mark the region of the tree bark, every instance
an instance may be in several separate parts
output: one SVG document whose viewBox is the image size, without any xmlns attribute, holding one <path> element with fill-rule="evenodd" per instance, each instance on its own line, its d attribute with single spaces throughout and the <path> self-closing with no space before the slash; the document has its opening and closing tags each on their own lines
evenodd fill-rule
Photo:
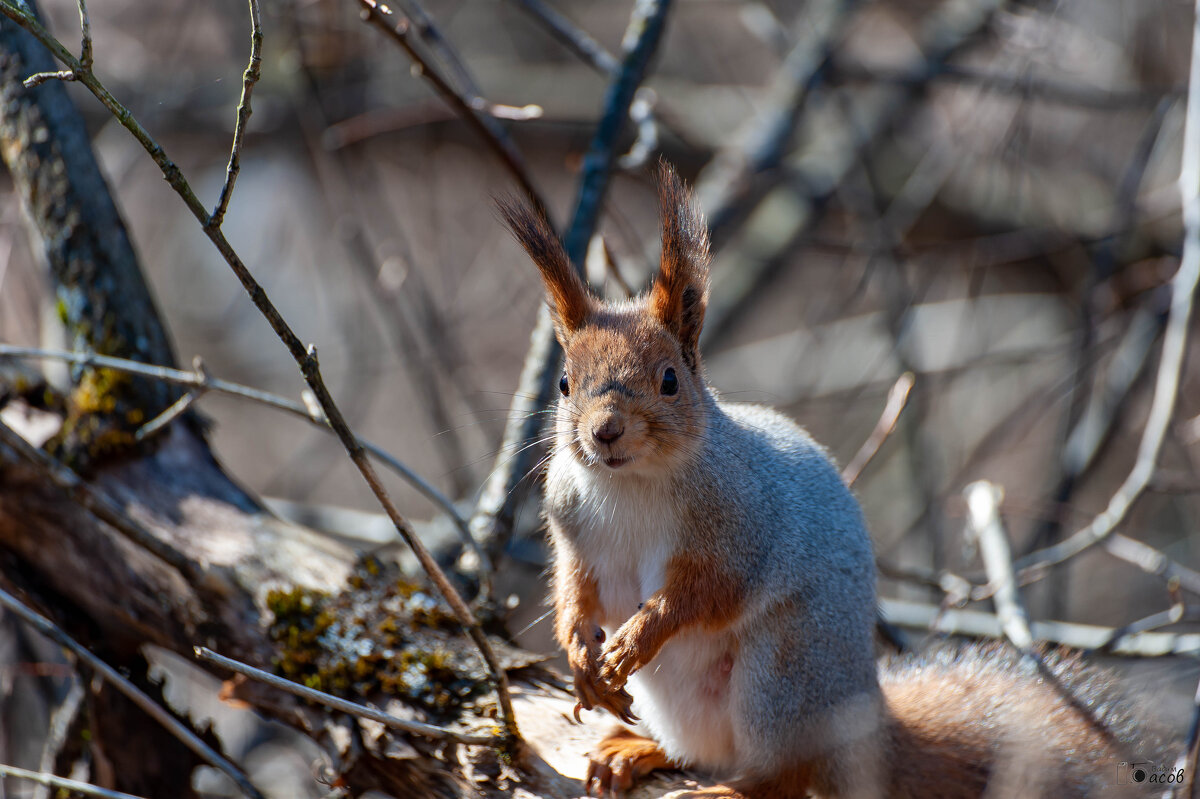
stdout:
<svg viewBox="0 0 1200 799">
<path fill-rule="evenodd" d="M 54 71 L 57 67 L 44 47 L 7 18 L 0 17 L 0 152 L 12 176 L 34 235 L 34 251 L 41 256 L 54 291 L 56 312 L 72 348 L 167 366 L 176 364 L 170 341 L 145 280 L 125 225 L 98 166 L 82 119 L 71 101 L 61 80 L 52 79 L 28 89 L 23 81 L 34 74 Z M 83 463 L 133 444 L 132 431 L 170 405 L 181 392 L 165 383 L 120 375 L 104 370 L 77 370 L 73 377 L 78 386 L 71 396 L 70 412 L 60 439 L 63 452 Z"/>
</svg>

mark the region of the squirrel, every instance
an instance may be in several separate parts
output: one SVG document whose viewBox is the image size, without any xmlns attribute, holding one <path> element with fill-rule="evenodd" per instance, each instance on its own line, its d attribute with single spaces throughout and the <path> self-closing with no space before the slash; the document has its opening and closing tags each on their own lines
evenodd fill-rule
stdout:
<svg viewBox="0 0 1200 799">
<path fill-rule="evenodd" d="M 938 652 L 927 661 L 877 665 L 874 634 L 877 613 L 874 557 L 862 511 L 826 451 L 795 423 L 767 407 L 721 401 L 707 382 L 698 344 L 708 299 L 709 238 L 705 222 L 675 171 L 664 163 L 659 178 L 662 225 L 662 261 L 649 293 L 623 302 L 604 302 L 591 294 L 544 217 L 514 200 L 497 203 L 504 221 L 541 272 L 557 338 L 565 354 L 552 450 L 546 470 L 544 510 L 553 550 L 555 633 L 573 672 L 577 722 L 581 710 L 604 709 L 632 727 L 615 730 L 589 756 L 588 793 L 617 796 L 654 769 L 693 767 L 727 778 L 720 786 L 672 793 L 671 798 L 786 799 L 841 797 L 1120 796 L 1118 743 L 1111 732 L 997 648 Z M 1091 691 L 1076 665 L 1058 657 L 1055 672 Z"/>
</svg>

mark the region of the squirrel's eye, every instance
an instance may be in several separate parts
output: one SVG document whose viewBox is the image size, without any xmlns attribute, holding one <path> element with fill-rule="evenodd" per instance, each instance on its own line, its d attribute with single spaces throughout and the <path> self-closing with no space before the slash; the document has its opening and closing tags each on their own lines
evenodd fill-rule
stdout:
<svg viewBox="0 0 1200 799">
<path fill-rule="evenodd" d="M 564 372 L 560 379 L 559 386 L 560 391 L 563 396 L 567 396 L 569 393 L 569 385 L 568 381 L 567 374 Z"/>
<path fill-rule="evenodd" d="M 674 368 L 668 368 L 664 374 L 660 390 L 662 394 L 668 396 L 677 394 L 678 389 L 678 382 Z"/>
</svg>

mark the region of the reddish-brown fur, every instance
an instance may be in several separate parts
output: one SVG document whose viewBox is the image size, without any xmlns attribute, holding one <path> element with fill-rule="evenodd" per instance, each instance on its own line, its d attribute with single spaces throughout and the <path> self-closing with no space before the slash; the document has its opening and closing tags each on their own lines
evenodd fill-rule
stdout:
<svg viewBox="0 0 1200 799">
<path fill-rule="evenodd" d="M 560 339 L 577 329 L 594 309 L 595 304 L 581 278 L 572 265 L 559 239 L 545 218 L 530 208 L 513 201 L 498 200 L 497 208 L 515 238 L 525 249 L 541 272 L 551 300 L 550 306 Z"/>
<path fill-rule="evenodd" d="M 628 730 L 618 728 L 601 741 L 595 752 L 591 753 L 585 783 L 589 790 L 601 793 L 623 792 L 631 788 L 637 780 L 657 769 L 669 769 L 672 765 L 655 742 Z"/>
<path fill-rule="evenodd" d="M 674 768 L 653 740 L 619 728 L 606 737 L 589 756 L 590 760 L 585 784 L 590 794 L 601 796 L 619 795 L 633 786 L 637 780 L 654 770 Z M 717 785 L 675 795 L 681 799 L 804 799 L 814 779 L 815 767 L 809 764 L 800 764 L 794 767 L 783 768 L 779 773 L 770 777 L 736 785 Z"/>
<path fill-rule="evenodd" d="M 696 211 L 689 192 L 672 169 L 664 163 L 659 173 L 660 203 L 662 218 L 662 253 L 659 272 L 649 298 L 650 311 L 680 342 L 684 360 L 694 372 L 698 364 L 698 342 L 708 298 L 707 268 L 709 257 L 709 243 L 704 221 Z"/>
<path fill-rule="evenodd" d="M 599 600 L 595 580 L 576 565 L 561 566 L 556 570 L 555 589 L 555 636 L 566 653 L 573 675 L 575 690 L 579 702 L 575 711 L 577 718 L 580 709 L 604 708 L 623 720 L 633 720 L 629 709 L 633 699 L 623 688 L 623 683 L 616 684 L 599 676 L 600 653 L 604 638 L 598 623 L 599 613 Z"/>
</svg>

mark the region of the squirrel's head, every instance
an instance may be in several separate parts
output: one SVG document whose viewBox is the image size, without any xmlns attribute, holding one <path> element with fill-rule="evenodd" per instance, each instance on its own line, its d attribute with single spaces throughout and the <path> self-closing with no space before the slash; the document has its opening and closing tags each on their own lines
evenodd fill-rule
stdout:
<svg viewBox="0 0 1200 799">
<path fill-rule="evenodd" d="M 557 236 L 542 216 L 520 204 L 500 203 L 504 220 L 542 273 L 557 337 L 565 353 L 565 367 L 559 386 L 558 446 L 567 446 L 579 461 L 600 471 L 650 474 L 677 466 L 698 450 L 707 422 L 709 403 L 698 346 L 708 295 L 708 237 L 706 224 L 692 203 L 690 194 L 669 166 L 660 168 L 662 252 L 659 270 L 649 293 L 619 304 L 594 298 L 570 262 Z"/>
</svg>

